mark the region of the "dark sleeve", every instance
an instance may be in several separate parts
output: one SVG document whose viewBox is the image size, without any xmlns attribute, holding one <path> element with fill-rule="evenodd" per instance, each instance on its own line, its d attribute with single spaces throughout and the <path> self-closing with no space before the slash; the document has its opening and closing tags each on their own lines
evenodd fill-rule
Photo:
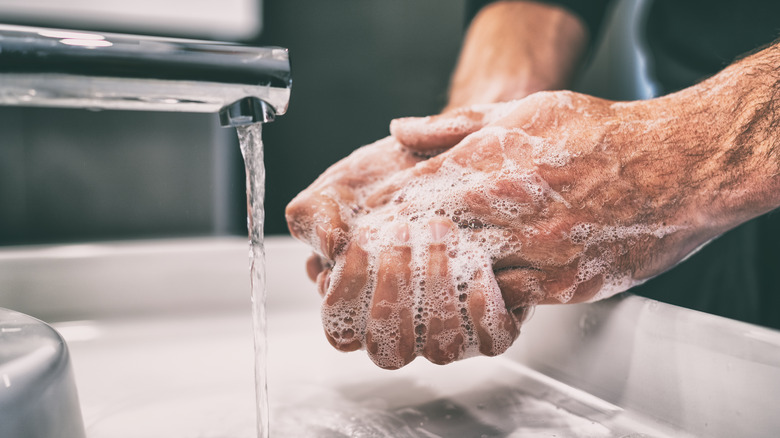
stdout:
<svg viewBox="0 0 780 438">
<path fill-rule="evenodd" d="M 568 10 L 583 20 L 588 30 L 592 41 L 594 36 L 598 34 L 604 19 L 610 0 L 532 0 L 541 3 L 556 5 Z M 496 0 L 467 0 L 466 18 L 469 23 L 481 8 Z"/>
</svg>

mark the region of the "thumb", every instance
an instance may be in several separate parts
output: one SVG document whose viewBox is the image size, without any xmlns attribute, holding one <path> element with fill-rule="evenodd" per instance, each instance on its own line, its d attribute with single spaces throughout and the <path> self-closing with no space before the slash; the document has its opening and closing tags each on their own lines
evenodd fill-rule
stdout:
<svg viewBox="0 0 780 438">
<path fill-rule="evenodd" d="M 433 116 L 423 117 L 409 117 L 392 120 L 390 124 L 390 132 L 393 137 L 406 147 L 414 151 L 424 153 L 432 153 L 444 149 L 450 149 L 468 135 L 484 127 L 484 113 L 462 108 L 457 110 Z"/>
<path fill-rule="evenodd" d="M 391 120 L 390 131 L 393 137 L 403 145 L 411 150 L 425 154 L 433 154 L 453 147 L 467 136 L 481 129 L 485 126 L 505 116 L 517 106 L 516 101 L 502 103 L 477 105 L 450 110 L 438 115 L 423 117 L 410 117 Z"/>
</svg>

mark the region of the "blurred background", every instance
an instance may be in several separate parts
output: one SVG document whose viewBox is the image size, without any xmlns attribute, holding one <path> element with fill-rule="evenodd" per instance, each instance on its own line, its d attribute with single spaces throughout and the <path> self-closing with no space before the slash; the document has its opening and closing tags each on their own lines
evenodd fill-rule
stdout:
<svg viewBox="0 0 780 438">
<path fill-rule="evenodd" d="M 467 23 L 465 0 L 388 1 L 374 0 L 225 0 L 219 3 L 206 0 L 69 0 L 0 0 L 1 23 L 232 41 L 255 45 L 275 45 L 290 48 L 293 80 L 289 113 L 264 126 L 267 171 L 266 234 L 287 234 L 283 206 L 330 165 L 358 147 L 388 135 L 388 123 L 394 117 L 437 113 L 445 103 L 447 86 Z M 219 127 L 216 115 L 35 108 L 0 107 L 0 245 L 211 235 L 246 235 L 243 167 L 234 130 Z M 630 75 L 609 73 L 614 66 L 632 69 L 638 62 L 624 62 L 614 49 L 607 58 L 595 56 L 582 77 L 578 88 L 614 98 L 634 98 L 637 92 L 635 85 L 619 83 Z M 622 1 L 616 13 L 631 14 L 642 1 Z M 602 45 L 628 45 L 632 38 L 600 38 Z M 600 84 L 611 84 L 611 91 L 599 90 Z M 630 19 L 616 26 L 630 27 Z"/>
<path fill-rule="evenodd" d="M 434 113 L 444 104 L 449 72 L 455 60 L 463 31 L 463 2 L 450 0 L 386 2 L 375 0 L 324 2 L 317 0 L 233 0 L 221 2 L 166 0 L 123 2 L 80 0 L 67 3 L 51 0 L 0 0 L 0 22 L 5 23 L 233 41 L 251 44 L 284 46 L 290 49 L 294 84 L 289 113 L 264 127 L 267 175 L 267 234 L 287 234 L 283 211 L 286 203 L 331 164 L 359 146 L 388 135 L 388 122 L 393 117 Z M 215 115 L 0 107 L 0 245 L 206 235 L 245 234 L 244 174 L 234 130 L 220 128 Z"/>
</svg>

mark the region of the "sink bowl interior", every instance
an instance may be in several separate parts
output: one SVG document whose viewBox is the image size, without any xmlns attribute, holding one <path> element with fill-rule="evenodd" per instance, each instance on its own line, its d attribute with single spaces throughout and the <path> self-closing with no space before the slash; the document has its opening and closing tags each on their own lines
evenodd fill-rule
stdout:
<svg viewBox="0 0 780 438">
<path fill-rule="evenodd" d="M 270 316 L 268 371 L 272 436 L 295 437 L 431 437 L 471 436 L 476 437 L 538 436 L 579 437 L 623 437 L 639 431 L 664 436 L 639 423 L 621 409 L 506 358 L 474 358 L 442 368 L 419 359 L 400 371 L 379 370 L 361 353 L 343 354 L 334 350 L 322 339 L 316 314 L 280 312 Z M 70 341 L 83 400 L 85 423 L 89 437 L 231 437 L 254 437 L 255 426 L 250 319 L 226 315 L 217 317 L 191 317 L 180 319 L 138 320 L 104 323 L 61 324 L 58 328 L 67 335 L 69 331 L 95 333 L 93 338 Z"/>
<path fill-rule="evenodd" d="M 780 426 L 770 407 L 780 390 L 780 338 L 776 332 L 627 295 L 591 305 L 550 306 L 538 309 L 514 347 L 498 358 L 474 358 L 441 367 L 419 358 L 402 370 L 388 371 L 375 367 L 363 352 L 339 353 L 326 342 L 320 325 L 319 298 L 303 272 L 306 248 L 288 238 L 269 239 L 267 243 L 268 320 L 268 372 L 272 436 L 319 437 L 609 437 L 762 436 Z M 0 292 L 0 304 L 50 320 L 70 346 L 87 437 L 253 437 L 255 432 L 252 332 L 247 269 L 247 245 L 244 239 L 209 239 L 40 248 L 19 248 L 0 251 L 0 281 L 15 293 Z"/>
</svg>

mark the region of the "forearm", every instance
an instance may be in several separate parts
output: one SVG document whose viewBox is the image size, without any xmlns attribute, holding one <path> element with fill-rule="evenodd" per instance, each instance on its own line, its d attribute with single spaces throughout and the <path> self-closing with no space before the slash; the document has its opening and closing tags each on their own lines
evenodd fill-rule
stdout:
<svg viewBox="0 0 780 438">
<path fill-rule="evenodd" d="M 709 79 L 679 92 L 651 100 L 613 104 L 614 118 L 620 122 L 622 129 L 615 131 L 616 143 L 620 144 L 621 167 L 623 174 L 640 174 L 641 190 L 653 192 L 651 209 L 680 212 L 677 221 L 694 227 L 704 234 L 714 236 L 745 221 L 780 206 L 780 67 L 780 46 L 774 45 L 735 63 Z M 620 133 L 629 130 L 633 133 L 629 139 L 622 139 Z"/>
<path fill-rule="evenodd" d="M 733 64 L 714 77 L 694 87 L 691 92 L 701 96 L 704 114 L 712 114 L 711 119 L 700 122 L 709 129 L 717 133 L 716 142 L 708 168 L 718 185 L 711 184 L 709 196 L 710 208 L 718 218 L 737 224 L 780 206 L 780 44 L 775 44 Z"/>
<path fill-rule="evenodd" d="M 519 1 L 496 2 L 486 7 L 476 16 L 468 30 L 452 80 L 448 108 L 481 103 L 491 103 L 521 98 L 536 91 L 565 88 L 579 63 L 586 46 L 588 37 L 586 29 L 580 19 L 563 9 L 553 6 L 532 2 Z"/>
</svg>

